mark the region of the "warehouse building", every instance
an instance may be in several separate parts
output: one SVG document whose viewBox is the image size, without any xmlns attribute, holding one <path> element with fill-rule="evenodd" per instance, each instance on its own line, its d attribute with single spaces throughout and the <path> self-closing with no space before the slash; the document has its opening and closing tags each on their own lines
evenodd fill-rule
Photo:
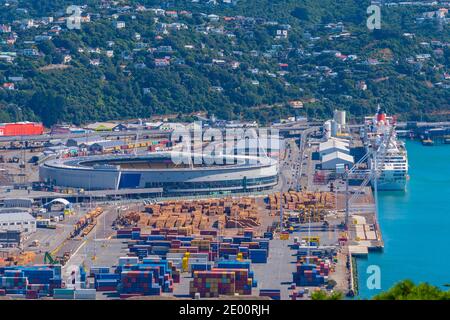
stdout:
<svg viewBox="0 0 450 320">
<path fill-rule="evenodd" d="M 44 128 L 41 123 L 25 122 L 18 122 L 16 123 L 0 123 L 0 136 L 9 136 L 42 135 L 44 132 Z"/>
<path fill-rule="evenodd" d="M 19 246 L 22 241 L 21 231 L 9 230 L 0 230 L 0 247 L 3 248 L 10 248 Z"/>
<path fill-rule="evenodd" d="M 32 233 L 36 232 L 36 219 L 27 212 L 9 212 L 5 213 L 0 213 L 0 231 L 19 231 L 25 233 Z"/>
<path fill-rule="evenodd" d="M 89 147 L 89 150 L 93 152 L 99 152 L 106 153 L 121 150 L 122 146 L 126 145 L 126 143 L 122 141 L 118 140 L 110 140 L 108 141 L 96 142 Z"/>
<path fill-rule="evenodd" d="M 346 165 L 351 166 L 354 164 L 354 160 L 353 156 L 350 155 L 342 152 L 337 151 L 332 153 L 324 155 L 322 158 L 322 169 L 325 170 L 336 170 L 337 165 Z"/>
<path fill-rule="evenodd" d="M 33 200 L 32 199 L 24 198 L 9 198 L 3 200 L 3 208 L 31 208 L 33 204 Z"/>
<path fill-rule="evenodd" d="M 325 155 L 331 154 L 337 152 L 343 153 L 348 155 L 350 154 L 349 143 L 341 140 L 334 139 L 330 139 L 325 142 L 319 144 L 319 154 L 322 159 Z"/>
<path fill-rule="evenodd" d="M 77 147 L 81 148 L 82 147 L 86 147 L 92 145 L 92 144 L 106 141 L 105 139 L 99 136 L 88 136 L 84 137 L 68 139 L 65 146 L 70 147 Z"/>
</svg>

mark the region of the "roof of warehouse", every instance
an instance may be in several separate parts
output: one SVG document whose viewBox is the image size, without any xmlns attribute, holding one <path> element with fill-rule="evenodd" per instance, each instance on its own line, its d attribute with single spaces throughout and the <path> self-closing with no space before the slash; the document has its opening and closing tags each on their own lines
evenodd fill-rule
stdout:
<svg viewBox="0 0 450 320">
<path fill-rule="evenodd" d="M 323 156 L 322 159 L 322 163 L 333 160 L 337 158 L 343 160 L 348 161 L 353 163 L 354 161 L 354 160 L 353 156 L 347 154 L 342 152 L 337 151 Z"/>
<path fill-rule="evenodd" d="M 349 147 L 348 143 L 343 142 L 339 140 L 331 139 L 327 141 L 319 144 L 319 152 L 333 148 L 349 151 Z"/>
<path fill-rule="evenodd" d="M 32 221 L 36 220 L 35 218 L 28 213 L 26 212 L 17 212 L 13 213 L 0 213 L 0 223 L 3 222 L 23 221 Z"/>
<path fill-rule="evenodd" d="M 109 122 L 94 122 L 96 123 L 89 124 L 86 126 L 84 127 L 87 129 L 111 129 L 111 130 L 118 126 L 120 124 Z"/>
</svg>

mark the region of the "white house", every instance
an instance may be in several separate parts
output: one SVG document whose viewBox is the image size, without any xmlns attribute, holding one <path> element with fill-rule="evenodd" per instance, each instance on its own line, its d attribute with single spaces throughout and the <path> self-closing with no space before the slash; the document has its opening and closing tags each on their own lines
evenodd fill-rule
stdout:
<svg viewBox="0 0 450 320">
<path fill-rule="evenodd" d="M 115 21 L 115 24 L 114 22 L 116 29 L 121 29 L 125 28 L 126 25 L 124 21 Z"/>
</svg>

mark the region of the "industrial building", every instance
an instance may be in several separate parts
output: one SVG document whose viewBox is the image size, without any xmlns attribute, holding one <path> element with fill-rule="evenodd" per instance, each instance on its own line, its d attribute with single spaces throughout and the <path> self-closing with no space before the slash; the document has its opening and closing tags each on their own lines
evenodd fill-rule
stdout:
<svg viewBox="0 0 450 320">
<path fill-rule="evenodd" d="M 37 135 L 42 135 L 44 132 L 44 128 L 41 123 L 25 122 L 19 122 L 15 123 L 0 123 L 0 136 L 16 136 Z"/>
<path fill-rule="evenodd" d="M 325 156 L 326 155 L 337 152 L 345 153 L 346 155 L 350 154 L 349 143 L 336 139 L 331 138 L 326 141 L 327 142 L 320 143 L 319 148 L 319 154 L 321 158 Z"/>
<path fill-rule="evenodd" d="M 336 170 L 337 165 L 343 165 L 341 164 L 352 166 L 354 163 L 354 159 L 351 155 L 338 151 L 335 152 L 327 154 L 322 157 L 322 169 L 327 170 Z"/>
<path fill-rule="evenodd" d="M 22 241 L 21 231 L 12 230 L 0 230 L 0 247 L 3 248 L 17 247 Z"/>
<path fill-rule="evenodd" d="M 19 231 L 25 233 L 32 233 L 36 232 L 36 219 L 27 212 L 7 212 L 5 213 L 0 213 L 0 231 Z"/>
<path fill-rule="evenodd" d="M 98 152 L 105 153 L 120 150 L 122 146 L 126 145 L 126 143 L 122 141 L 118 140 L 107 140 L 109 141 L 104 141 L 93 143 L 95 144 L 90 145 L 89 150 L 93 152 Z"/>
<path fill-rule="evenodd" d="M 56 186 L 76 188 L 90 190 L 148 189 L 146 188 L 160 189 L 161 194 L 178 194 L 183 195 L 220 193 L 221 192 L 236 192 L 259 191 L 269 189 L 278 184 L 278 162 L 272 158 L 251 156 L 223 155 L 204 157 L 200 155 L 179 153 L 175 156 L 182 156 L 193 157 L 190 164 L 175 164 L 172 160 L 173 152 L 159 152 L 142 155 L 119 155 L 82 157 L 74 159 L 64 159 L 50 160 L 39 167 L 40 180 Z M 196 156 L 204 161 L 199 165 L 192 161 Z M 211 164 L 214 160 L 218 163 L 222 160 L 223 164 Z"/>
<path fill-rule="evenodd" d="M 33 204 L 33 200 L 32 199 L 24 198 L 9 198 L 3 200 L 3 208 L 31 208 Z"/>
<path fill-rule="evenodd" d="M 103 142 L 107 140 L 99 136 L 84 136 L 86 137 L 72 138 L 67 140 L 66 145 L 68 147 L 87 147 L 95 143 Z"/>
</svg>

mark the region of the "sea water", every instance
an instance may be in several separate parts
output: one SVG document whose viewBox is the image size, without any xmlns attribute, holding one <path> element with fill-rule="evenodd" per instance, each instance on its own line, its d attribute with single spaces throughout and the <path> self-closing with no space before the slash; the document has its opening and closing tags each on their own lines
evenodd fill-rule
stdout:
<svg viewBox="0 0 450 320">
<path fill-rule="evenodd" d="M 357 258 L 359 285 L 359 298 L 369 298 L 383 291 L 387 290 L 396 283 L 405 279 L 410 279 L 416 283 L 427 282 L 443 289 L 447 289 L 443 284 L 450 284 L 450 145 L 423 146 L 418 141 L 407 141 L 406 145 L 408 153 L 410 179 L 408 183 L 406 192 L 379 192 L 379 221 L 385 246 L 383 251 L 378 253 L 370 253 L 368 258 Z M 372 276 L 379 266 L 381 289 L 373 288 L 376 282 Z M 370 266 L 377 266 L 371 270 Z M 369 287 L 367 284 L 369 278 Z"/>
</svg>

